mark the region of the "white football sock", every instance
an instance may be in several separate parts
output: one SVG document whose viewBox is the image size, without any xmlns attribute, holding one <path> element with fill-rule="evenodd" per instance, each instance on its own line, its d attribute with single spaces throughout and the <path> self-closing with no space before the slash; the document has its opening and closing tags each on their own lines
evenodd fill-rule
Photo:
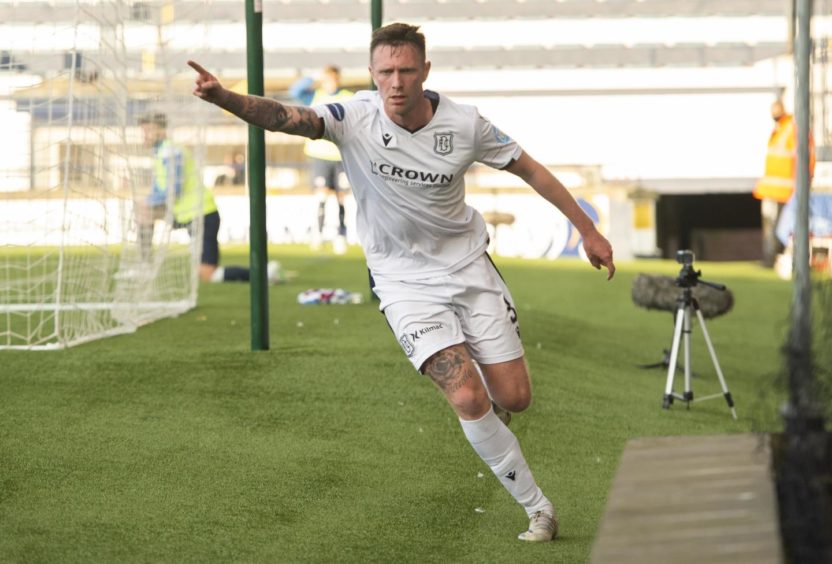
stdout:
<svg viewBox="0 0 832 564">
<path fill-rule="evenodd" d="M 223 282 L 225 274 L 225 267 L 217 267 L 213 273 L 211 277 L 211 282 L 214 283 Z"/>
<path fill-rule="evenodd" d="M 520 448 L 519 442 L 516 437 L 495 414 L 492 408 L 481 419 L 471 421 L 459 419 L 466 437 L 474 449 L 516 501 L 522 505 L 529 516 L 540 510 L 555 514 L 552 503 L 545 497 L 535 481 Z"/>
</svg>

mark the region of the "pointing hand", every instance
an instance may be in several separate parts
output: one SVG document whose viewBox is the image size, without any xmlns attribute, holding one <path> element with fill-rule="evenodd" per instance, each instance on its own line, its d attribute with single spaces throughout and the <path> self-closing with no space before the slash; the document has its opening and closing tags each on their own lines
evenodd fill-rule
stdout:
<svg viewBox="0 0 832 564">
<path fill-rule="evenodd" d="M 209 102 L 218 103 L 223 97 L 225 90 L 217 78 L 206 70 L 199 64 L 194 61 L 190 60 L 186 63 L 195 70 L 198 74 L 193 92 L 194 95 Z"/>
</svg>

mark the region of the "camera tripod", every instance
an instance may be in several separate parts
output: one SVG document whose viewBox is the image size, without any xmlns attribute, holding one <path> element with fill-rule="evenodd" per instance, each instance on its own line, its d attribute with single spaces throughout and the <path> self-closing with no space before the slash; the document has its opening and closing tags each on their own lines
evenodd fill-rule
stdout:
<svg viewBox="0 0 832 564">
<path fill-rule="evenodd" d="M 682 262 L 682 258 L 686 259 L 679 276 L 676 280 L 676 284 L 682 288 L 682 294 L 677 300 L 678 307 L 676 312 L 674 331 L 668 366 L 667 379 L 663 401 L 663 408 L 668 409 L 673 402 L 674 398 L 686 402 L 688 409 L 693 401 L 702 401 L 721 396 L 716 394 L 695 399 L 691 386 L 691 348 L 692 312 L 695 311 L 723 392 L 724 397 L 732 414 L 733 419 L 737 419 L 734 403 L 719 364 L 716 353 L 708 333 L 704 318 L 700 310 L 698 302 L 692 295 L 692 288 L 699 283 L 704 284 L 719 290 L 725 290 L 726 286 L 698 279 L 702 272 L 692 270 L 692 252 L 689 257 L 682 255 L 683 251 L 679 251 L 677 260 Z M 684 335 L 684 394 L 675 393 L 673 388 L 678 356 L 682 335 Z"/>
</svg>

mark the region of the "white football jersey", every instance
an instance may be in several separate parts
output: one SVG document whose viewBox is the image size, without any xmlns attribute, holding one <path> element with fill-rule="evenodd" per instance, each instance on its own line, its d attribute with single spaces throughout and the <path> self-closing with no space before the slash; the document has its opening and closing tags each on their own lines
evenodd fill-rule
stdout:
<svg viewBox="0 0 832 564">
<path fill-rule="evenodd" d="M 471 164 L 476 161 L 501 169 L 521 155 L 522 149 L 510 138 L 481 116 L 474 106 L 458 104 L 442 95 L 426 90 L 425 95 L 438 103 L 434 116 L 426 126 L 414 133 L 397 125 L 385 114 L 382 101 L 377 92 L 361 91 L 348 101 L 314 107 L 325 124 L 324 138 L 334 142 L 340 148 L 344 168 L 350 182 L 357 205 L 357 233 L 372 273 L 392 279 L 413 280 L 451 273 L 465 266 L 483 253 L 487 246 L 487 230 L 482 216 L 465 202 L 464 174 Z"/>
</svg>

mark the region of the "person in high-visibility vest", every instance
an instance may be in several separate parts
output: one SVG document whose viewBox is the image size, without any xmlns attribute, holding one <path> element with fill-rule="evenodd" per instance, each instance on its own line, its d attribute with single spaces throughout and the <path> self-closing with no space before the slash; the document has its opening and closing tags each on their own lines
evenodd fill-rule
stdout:
<svg viewBox="0 0 832 564">
<path fill-rule="evenodd" d="M 188 149 L 170 140 L 167 135 L 167 118 L 165 114 L 155 113 L 140 117 L 139 122 L 143 133 L 145 145 L 152 149 L 153 162 L 151 192 L 143 201 L 137 202 L 137 216 L 139 244 L 143 261 L 150 262 L 155 221 L 165 218 L 169 203 L 169 189 L 173 189 L 170 202 L 173 206 L 173 228 L 187 228 L 192 235 L 196 226 L 194 221 L 203 216 L 203 241 L 199 272 L 200 280 L 204 282 L 225 282 L 250 281 L 250 269 L 240 266 L 219 267 L 220 253 L 218 239 L 220 216 L 211 190 L 203 189 L 198 177 L 196 163 Z M 280 270 L 278 261 L 270 261 L 267 270 L 270 282 L 280 282 Z"/>
<path fill-rule="evenodd" d="M 348 182 L 342 166 L 340 151 L 333 143 L 322 139 L 309 140 L 304 144 L 304 153 L 310 158 L 312 165 L 312 186 L 318 201 L 316 231 L 313 230 L 312 248 L 320 248 L 325 220 L 325 210 L 327 197 L 331 194 L 335 195 L 338 205 L 338 219 L 339 223 L 337 235 L 333 242 L 333 253 L 342 254 L 346 251 L 345 196 L 348 190 Z M 342 87 L 340 70 L 337 66 L 329 65 L 323 69 L 319 86 L 315 89 L 313 80 L 308 77 L 301 78 L 290 87 L 290 95 L 307 106 L 314 106 L 342 102 L 352 97 L 354 92 Z"/>
<path fill-rule="evenodd" d="M 771 105 L 771 116 L 775 122 L 775 126 L 770 136 L 766 155 L 764 175 L 759 179 L 753 191 L 753 196 L 761 201 L 763 245 L 763 264 L 770 267 L 774 264 L 777 254 L 783 251 L 783 246 L 775 234 L 775 228 L 784 204 L 791 198 L 795 190 L 797 137 L 797 125 L 793 115 L 786 112 L 783 102 L 778 99 Z M 810 157 L 809 170 L 810 180 L 813 175 L 815 162 L 814 140 L 810 131 L 809 138 L 809 151 Z"/>
</svg>

